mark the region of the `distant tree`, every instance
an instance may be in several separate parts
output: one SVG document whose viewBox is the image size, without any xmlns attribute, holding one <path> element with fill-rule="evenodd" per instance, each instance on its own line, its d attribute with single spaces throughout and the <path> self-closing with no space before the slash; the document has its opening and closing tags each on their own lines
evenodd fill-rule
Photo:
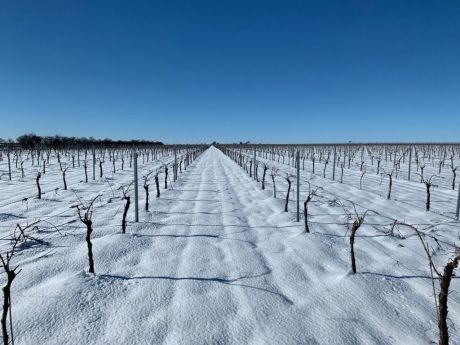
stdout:
<svg viewBox="0 0 460 345">
<path fill-rule="evenodd" d="M 25 134 L 20 136 L 16 139 L 19 145 L 20 145 L 25 148 L 32 148 L 41 143 L 42 142 L 42 138 L 32 133 L 28 134 Z"/>
<path fill-rule="evenodd" d="M 39 144 L 56 149 L 61 149 L 69 147 L 75 147 L 75 146 L 88 148 L 94 145 L 99 145 L 107 147 L 119 147 L 149 145 L 164 145 L 161 141 L 130 140 L 120 140 L 114 141 L 108 138 L 100 140 L 93 137 L 85 138 L 87 137 L 67 137 L 58 135 L 52 136 L 44 136 L 42 137 L 32 133 L 19 136 L 16 141 L 21 147 L 30 149 L 35 147 Z"/>
</svg>

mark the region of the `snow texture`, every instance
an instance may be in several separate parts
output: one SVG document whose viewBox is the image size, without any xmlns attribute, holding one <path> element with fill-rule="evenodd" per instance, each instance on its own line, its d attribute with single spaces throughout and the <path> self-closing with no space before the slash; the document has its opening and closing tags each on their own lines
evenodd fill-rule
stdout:
<svg viewBox="0 0 460 345">
<path fill-rule="evenodd" d="M 151 212 L 143 211 L 143 189 L 140 181 L 140 223 L 133 223 L 133 204 L 130 210 L 127 234 L 121 234 L 121 216 L 123 204 L 118 186 L 129 183 L 132 177 L 131 169 L 86 184 L 82 182 L 83 170 L 70 169 L 68 175 L 69 191 L 56 190 L 62 183 L 62 177 L 56 165 L 40 179 L 45 193 L 42 200 L 35 199 L 35 181 L 31 172 L 28 178 L 0 182 L 0 226 L 2 238 L 6 239 L 16 224 L 39 219 L 50 221 L 37 235 L 51 242 L 49 246 L 35 244 L 21 249 L 14 261 L 22 270 L 13 284 L 12 303 L 15 343 L 19 345 L 52 344 L 315 344 L 427 344 L 437 341 L 437 324 L 429 268 L 419 240 L 409 228 L 400 227 L 396 237 L 385 234 L 394 218 L 414 224 L 442 224 L 432 229 L 441 238 L 433 258 L 441 269 L 449 256 L 444 255 L 459 238 L 459 225 L 439 211 L 439 200 L 455 200 L 455 191 L 444 190 L 433 196 L 433 212 L 423 211 L 424 190 L 417 182 L 395 181 L 394 192 L 397 200 L 385 200 L 384 191 L 372 191 L 371 186 L 379 186 L 378 182 L 365 181 L 367 189 L 361 190 L 351 183 L 342 184 L 302 171 L 302 198 L 306 197 L 308 182 L 323 187 L 310 205 L 311 234 L 303 233 L 303 223 L 295 223 L 294 198 L 289 202 L 290 213 L 282 212 L 286 188 L 282 178 L 277 181 L 278 197 L 273 199 L 271 180 L 268 174 L 266 191 L 240 167 L 215 147 L 210 147 L 157 199 L 151 182 Z M 85 229 L 70 206 L 78 202 L 77 196 L 86 201 L 99 194 L 103 196 L 95 203 L 93 243 L 96 275 L 88 274 Z M 359 213 L 370 208 L 379 214 L 369 214 L 358 232 L 355 245 L 358 273 L 350 274 L 348 218 L 344 209 L 351 210 L 349 201 L 355 201 Z M 452 344 L 459 344 L 460 300 L 458 293 L 459 281 L 455 277 L 449 299 L 449 327 Z M 278 177 L 295 169 L 281 163 L 269 161 L 280 169 Z M 142 165 L 144 172 L 159 166 L 172 157 Z M 403 201 L 404 195 L 410 200 L 422 200 L 420 207 Z"/>
</svg>

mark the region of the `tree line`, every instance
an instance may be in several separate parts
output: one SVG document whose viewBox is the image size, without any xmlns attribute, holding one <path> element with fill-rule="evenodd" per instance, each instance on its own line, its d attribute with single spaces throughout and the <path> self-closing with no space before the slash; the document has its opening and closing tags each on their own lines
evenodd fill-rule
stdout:
<svg viewBox="0 0 460 345">
<path fill-rule="evenodd" d="M 31 133 L 24 134 L 16 138 L 16 141 L 9 140 L 7 141 L 0 138 L 0 143 L 5 143 L 7 142 L 16 144 L 23 148 L 35 148 L 40 146 L 47 147 L 56 148 L 77 147 L 75 146 L 84 147 L 98 146 L 111 147 L 141 146 L 148 145 L 163 145 L 163 142 L 159 141 L 137 140 L 113 140 L 108 138 L 102 139 L 96 139 L 92 137 L 87 138 L 85 137 L 70 137 L 57 135 L 53 136 L 41 136 Z"/>
</svg>

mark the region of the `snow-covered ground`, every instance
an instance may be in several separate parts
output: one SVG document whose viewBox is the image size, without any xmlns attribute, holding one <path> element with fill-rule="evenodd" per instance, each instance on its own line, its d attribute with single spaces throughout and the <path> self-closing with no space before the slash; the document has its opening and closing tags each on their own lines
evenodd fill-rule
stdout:
<svg viewBox="0 0 460 345">
<path fill-rule="evenodd" d="M 262 192 L 259 183 L 250 178 L 243 169 L 215 147 L 210 147 L 179 176 L 179 180 L 155 199 L 151 182 L 151 212 L 143 211 L 144 194 L 140 184 L 140 222 L 134 224 L 132 208 L 126 235 L 120 233 L 122 202 L 117 187 L 130 182 L 132 169 L 85 184 L 82 170 L 69 171 L 69 191 L 53 190 L 63 182 L 57 167 L 44 176 L 42 182 L 47 192 L 41 200 L 35 199 L 35 182 L 33 178 L 26 180 L 0 181 L 0 221 L 1 237 L 6 239 L 16 223 L 24 224 L 38 218 L 48 221 L 37 235 L 47 239 L 49 246 L 35 245 L 21 250 L 14 259 L 22 270 L 13 283 L 12 312 L 16 344 L 418 344 L 437 342 L 437 325 L 429 267 L 418 237 L 409 229 L 400 226 L 401 235 L 389 236 L 385 233 L 394 218 L 422 227 L 440 223 L 428 231 L 439 239 L 434 248 L 434 260 L 441 269 L 459 238 L 460 226 L 450 216 L 439 211 L 427 212 L 402 199 L 403 194 L 395 194 L 397 200 L 388 200 L 370 187 L 362 190 L 351 184 L 342 184 L 303 172 L 301 182 L 302 199 L 306 197 L 308 182 L 321 188 L 310 206 L 311 234 L 303 233 L 303 223 L 295 222 L 294 203 L 291 198 L 289 213 L 282 212 L 286 186 L 281 174 L 294 170 L 289 166 L 270 161 L 280 169 L 277 182 L 278 197 L 273 199 L 270 178 L 267 173 L 267 188 Z M 87 258 L 84 227 L 76 219 L 75 210 L 68 208 L 80 199 L 87 200 L 99 194 L 103 195 L 96 203 L 93 218 L 94 222 L 93 245 L 96 275 L 87 274 Z M 359 212 L 369 208 L 377 212 L 368 215 L 358 232 L 355 246 L 358 274 L 350 274 L 348 219 L 345 210 L 352 210 L 350 200 L 356 204 Z M 449 326 L 452 344 L 460 344 L 460 297 L 458 293 L 459 279 L 453 279 L 449 301 Z M 419 184 L 406 182 L 407 199 L 424 200 Z M 160 167 L 170 156 L 140 168 L 146 171 Z M 455 197 L 455 192 L 443 191 L 448 201 Z M 1 248 L 6 249 L 9 241 L 4 240 Z"/>
</svg>

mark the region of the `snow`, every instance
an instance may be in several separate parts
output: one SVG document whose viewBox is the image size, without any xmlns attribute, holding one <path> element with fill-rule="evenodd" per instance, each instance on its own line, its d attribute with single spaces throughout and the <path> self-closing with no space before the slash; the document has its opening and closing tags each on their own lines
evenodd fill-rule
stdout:
<svg viewBox="0 0 460 345">
<path fill-rule="evenodd" d="M 436 206 L 436 200 L 455 200 L 455 191 L 441 190 L 433 196 L 433 212 L 423 211 L 424 190 L 416 182 L 396 181 L 394 189 L 395 200 L 385 200 L 384 190 L 371 189 L 379 183 L 368 178 L 365 190 L 357 189 L 352 172 L 344 178 L 352 182 L 342 184 L 302 171 L 301 194 L 305 196 L 308 189 L 307 181 L 322 187 L 310 205 L 311 234 L 303 233 L 303 223 L 295 223 L 294 198 L 290 202 L 288 213 L 282 212 L 287 188 L 282 178 L 293 167 L 269 161 L 280 169 L 277 182 L 278 196 L 273 199 L 271 180 L 267 173 L 266 191 L 240 167 L 212 145 L 196 159 L 168 190 L 163 190 L 160 199 L 154 198 L 154 182 L 151 183 L 151 212 L 143 211 L 143 192 L 140 184 L 140 223 L 135 223 L 131 207 L 127 234 L 121 234 L 121 213 L 123 202 L 117 187 L 129 183 L 133 173 L 131 169 L 85 184 L 82 169 L 69 169 L 68 174 L 69 191 L 53 191 L 63 183 L 58 167 L 51 168 L 41 180 L 45 193 L 42 200 L 36 200 L 34 174 L 29 171 L 26 178 L 0 182 L 0 226 L 2 238 L 7 238 L 16 223 L 26 223 L 38 218 L 51 222 L 40 234 L 50 242 L 50 246 L 34 245 L 20 251 L 14 261 L 22 270 L 13 283 L 12 308 L 15 343 L 22 344 L 417 344 L 437 342 L 437 325 L 429 267 L 418 237 L 410 229 L 399 227 L 403 236 L 388 236 L 384 232 L 395 218 L 414 224 L 441 224 L 429 230 L 440 238 L 440 245 L 435 248 L 434 259 L 440 268 L 446 263 L 454 242 L 458 243 L 460 226 Z M 95 206 L 93 242 L 96 275 L 87 273 L 87 257 L 84 226 L 76 220 L 75 210 L 68 208 L 79 200 L 89 200 L 98 194 L 103 194 Z M 365 224 L 358 230 L 355 247 L 358 274 L 351 274 L 345 208 L 350 208 L 349 200 L 355 202 L 359 212 L 369 208 L 377 212 L 366 217 Z M 449 327 L 452 344 L 459 344 L 460 300 L 457 292 L 459 279 L 453 279 L 449 301 Z M 173 158 L 165 157 L 158 161 L 140 165 L 143 172 L 157 168 Z M 404 201 L 404 195 L 418 203 Z"/>
</svg>

